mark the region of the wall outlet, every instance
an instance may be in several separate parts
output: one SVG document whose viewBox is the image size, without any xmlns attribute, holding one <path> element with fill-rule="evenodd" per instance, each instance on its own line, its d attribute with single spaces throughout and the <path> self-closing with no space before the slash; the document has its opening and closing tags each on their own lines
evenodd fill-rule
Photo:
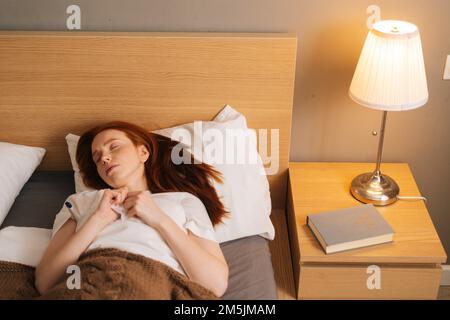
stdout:
<svg viewBox="0 0 450 320">
<path fill-rule="evenodd" d="M 443 79 L 446 80 L 450 80 L 450 55 L 447 55 L 447 57 L 444 73 Z"/>
</svg>

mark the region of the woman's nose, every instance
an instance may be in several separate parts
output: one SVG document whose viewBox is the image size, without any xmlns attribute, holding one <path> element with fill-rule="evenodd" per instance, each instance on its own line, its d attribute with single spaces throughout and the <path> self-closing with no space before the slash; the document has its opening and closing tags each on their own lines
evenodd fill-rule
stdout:
<svg viewBox="0 0 450 320">
<path fill-rule="evenodd" d="M 109 163 L 111 160 L 111 158 L 109 154 L 106 154 L 102 156 L 102 162 L 105 163 Z"/>
</svg>

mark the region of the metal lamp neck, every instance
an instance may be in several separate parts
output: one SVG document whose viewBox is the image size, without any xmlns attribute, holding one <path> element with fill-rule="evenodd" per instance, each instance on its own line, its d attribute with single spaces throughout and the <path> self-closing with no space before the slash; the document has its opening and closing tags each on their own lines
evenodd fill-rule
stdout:
<svg viewBox="0 0 450 320">
<path fill-rule="evenodd" d="M 378 148 L 377 160 L 376 167 L 374 174 L 378 174 L 379 175 L 381 174 L 380 167 L 382 157 L 382 153 L 384 137 L 385 127 L 387 115 L 387 111 L 383 111 L 382 123 L 381 125 L 379 141 Z"/>
</svg>

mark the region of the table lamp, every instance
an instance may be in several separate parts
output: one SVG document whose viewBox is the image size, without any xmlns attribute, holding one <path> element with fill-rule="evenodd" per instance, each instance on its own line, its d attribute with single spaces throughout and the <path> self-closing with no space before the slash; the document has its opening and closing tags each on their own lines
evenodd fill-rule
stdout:
<svg viewBox="0 0 450 320">
<path fill-rule="evenodd" d="M 422 107 L 428 100 L 428 90 L 420 36 L 418 28 L 413 24 L 404 21 L 384 20 L 374 24 L 373 29 L 369 31 L 350 86 L 349 97 L 359 104 L 374 109 L 383 110 L 382 120 L 379 139 L 377 161 L 375 171 L 371 173 L 366 173 L 359 175 L 353 179 L 350 189 L 352 195 L 361 202 L 381 206 L 387 205 L 396 201 L 399 191 L 399 186 L 392 178 L 381 173 L 380 168 L 387 111 L 403 111 Z"/>
</svg>

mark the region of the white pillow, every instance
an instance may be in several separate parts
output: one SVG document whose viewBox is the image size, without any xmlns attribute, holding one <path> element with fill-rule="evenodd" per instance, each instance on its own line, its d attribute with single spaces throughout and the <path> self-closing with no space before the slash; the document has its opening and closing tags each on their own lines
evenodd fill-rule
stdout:
<svg viewBox="0 0 450 320">
<path fill-rule="evenodd" d="M 76 159 L 76 152 L 78 141 L 80 137 L 80 136 L 72 134 L 68 134 L 65 138 L 67 143 L 69 155 L 70 155 L 71 163 L 72 167 L 74 171 L 74 175 L 75 189 L 76 193 L 81 193 L 79 192 L 94 190 L 91 188 L 87 187 L 84 183 L 82 179 Z"/>
<path fill-rule="evenodd" d="M 226 132 L 239 133 L 249 133 L 245 117 L 228 105 L 211 121 L 200 121 L 193 123 L 189 123 L 170 128 L 153 131 L 155 133 L 180 141 L 189 146 L 196 159 L 202 159 L 201 154 L 205 155 L 203 161 L 212 165 L 221 173 L 224 181 L 220 184 L 214 181 L 215 188 L 226 209 L 230 212 L 229 218 L 224 219 L 222 224 L 215 226 L 216 238 L 220 243 L 244 237 L 255 235 L 260 235 L 273 241 L 275 235 L 275 231 L 270 219 L 271 209 L 271 203 L 269 185 L 262 162 L 257 152 L 256 140 L 246 138 L 246 143 L 241 151 L 245 156 L 253 151 L 254 159 L 247 157 L 240 162 L 236 161 L 227 161 L 227 155 L 238 154 L 237 148 L 223 148 L 226 144 Z M 76 160 L 76 150 L 79 137 L 70 133 L 66 138 L 75 176 L 76 192 L 90 190 L 83 184 Z M 223 150 L 222 157 L 214 158 L 217 153 L 212 152 L 211 149 Z M 179 133 L 189 133 L 191 140 L 182 139 Z M 221 135 L 224 139 L 214 139 Z M 225 160 L 219 163 L 218 158 Z M 206 134 L 207 138 L 201 139 Z M 214 155 L 208 158 L 207 155 Z"/>
<path fill-rule="evenodd" d="M 41 162 L 45 154 L 45 149 L 41 148 L 14 144 L 4 142 L 0 142 L 0 225 L 1 225 L 23 187 Z"/>
<path fill-rule="evenodd" d="M 39 264 L 48 245 L 50 243 L 52 230 L 50 229 L 30 227 L 22 227 L 10 226 L 0 230 L 0 261 L 4 261 L 13 262 L 35 267 Z"/>
</svg>

